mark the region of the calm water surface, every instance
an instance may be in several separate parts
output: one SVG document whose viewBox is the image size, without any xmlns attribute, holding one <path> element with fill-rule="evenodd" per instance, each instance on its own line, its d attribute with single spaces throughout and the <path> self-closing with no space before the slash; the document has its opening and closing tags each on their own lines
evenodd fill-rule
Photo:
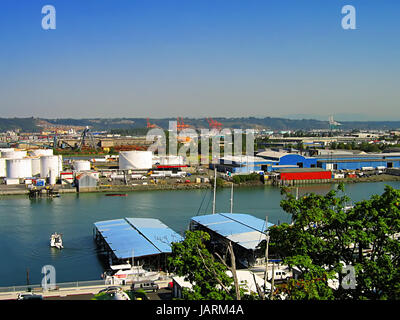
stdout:
<svg viewBox="0 0 400 320">
<path fill-rule="evenodd" d="M 30 283 L 39 284 L 42 278 L 41 269 L 46 263 L 56 267 L 56 282 L 64 282 L 84 280 L 99 280 L 104 268 L 93 239 L 93 223 L 97 221 L 128 217 L 158 218 L 178 233 L 183 233 L 189 224 L 190 218 L 198 214 L 211 213 L 212 195 L 210 190 L 191 190 L 189 191 L 170 191 L 132 192 L 126 197 L 107 197 L 103 194 L 66 194 L 54 199 L 29 200 L 26 196 L 9 196 L 0 198 L 0 251 L 1 255 L 0 274 L 0 286 L 26 285 L 26 269 L 29 267 Z M 279 207 L 281 198 L 280 191 L 277 187 L 237 188 L 234 194 L 234 212 L 249 213 L 263 220 L 267 214 L 271 223 L 290 222 L 290 216 Z M 383 193 L 385 183 L 400 189 L 400 182 L 388 182 L 384 183 L 366 183 L 350 184 L 346 186 L 346 193 L 355 201 L 369 198 L 373 194 Z M 229 212 L 230 189 L 217 190 L 217 212 Z M 63 234 L 64 249 L 60 251 L 49 247 L 49 237 L 55 231 Z M 334 186 L 328 185 L 310 185 L 299 188 L 300 195 L 307 192 L 326 193 Z"/>
</svg>

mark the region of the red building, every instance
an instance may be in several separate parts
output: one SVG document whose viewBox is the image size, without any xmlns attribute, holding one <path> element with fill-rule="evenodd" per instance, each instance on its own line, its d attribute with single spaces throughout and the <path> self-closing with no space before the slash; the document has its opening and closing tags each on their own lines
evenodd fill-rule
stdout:
<svg viewBox="0 0 400 320">
<path fill-rule="evenodd" d="M 282 169 L 278 172 L 280 172 L 280 179 L 283 180 L 287 181 L 292 180 L 314 180 L 331 179 L 332 175 L 331 171 L 324 170 L 320 168 L 295 168 L 291 169 Z"/>
</svg>

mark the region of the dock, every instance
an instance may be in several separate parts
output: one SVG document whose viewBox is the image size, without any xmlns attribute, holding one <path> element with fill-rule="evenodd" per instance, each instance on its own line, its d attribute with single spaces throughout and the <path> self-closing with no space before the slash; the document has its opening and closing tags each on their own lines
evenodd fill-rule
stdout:
<svg viewBox="0 0 400 320">
<path fill-rule="evenodd" d="M 105 254 L 110 264 L 122 264 L 134 258 L 136 263 L 150 266 L 157 270 L 166 266 L 166 256 L 171 253 L 171 243 L 182 241 L 184 238 L 157 219 L 145 218 L 123 218 L 113 220 L 101 221 L 94 223 L 94 229 L 93 231 L 95 240 L 101 253 Z"/>
</svg>

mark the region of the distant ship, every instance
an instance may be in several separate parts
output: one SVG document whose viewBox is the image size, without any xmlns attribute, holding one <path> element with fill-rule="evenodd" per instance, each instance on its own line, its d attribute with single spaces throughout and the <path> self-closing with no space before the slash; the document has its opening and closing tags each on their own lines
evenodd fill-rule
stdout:
<svg viewBox="0 0 400 320">
<path fill-rule="evenodd" d="M 62 240 L 62 235 L 55 232 L 55 233 L 51 235 L 50 240 L 50 246 L 53 247 L 60 249 L 64 248 L 63 247 Z"/>
</svg>

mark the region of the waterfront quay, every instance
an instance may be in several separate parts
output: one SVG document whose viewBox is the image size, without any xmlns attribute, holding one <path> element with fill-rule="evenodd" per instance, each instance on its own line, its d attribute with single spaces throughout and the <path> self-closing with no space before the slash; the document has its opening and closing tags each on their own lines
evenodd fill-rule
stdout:
<svg viewBox="0 0 400 320">
<path fill-rule="evenodd" d="M 285 150 L 278 151 L 270 150 L 258 152 L 256 156 L 222 156 L 207 164 L 196 164 L 184 156 L 165 155 L 161 156 L 150 151 L 119 151 L 120 155 L 82 158 L 54 155 L 53 149 L 17 150 L 13 148 L 0 148 L 0 195 L 32 194 L 41 196 L 46 192 L 50 194 L 96 192 L 113 192 L 163 190 L 181 190 L 210 188 L 215 177 L 220 179 L 219 186 L 230 186 L 231 182 L 238 186 L 255 185 L 271 185 L 280 186 L 344 182 L 381 181 L 400 180 L 400 153 L 365 154 L 361 155 L 336 153 L 335 157 L 328 155 L 307 155 Z"/>
<path fill-rule="evenodd" d="M 66 299 L 73 300 L 77 299 L 82 300 L 91 300 L 100 291 L 109 287 L 110 285 L 103 280 L 85 281 L 63 283 L 57 283 L 55 289 L 46 289 L 39 285 L 38 285 L 7 287 L 0 287 L 0 300 L 14 300 L 18 299 L 18 295 L 30 292 L 34 294 L 41 295 L 43 299 Z M 163 280 L 154 281 L 159 287 L 162 290 L 168 287 L 168 283 L 172 280 L 170 278 L 166 278 Z M 131 289 L 130 285 L 120 285 L 122 290 L 126 291 Z"/>
</svg>

